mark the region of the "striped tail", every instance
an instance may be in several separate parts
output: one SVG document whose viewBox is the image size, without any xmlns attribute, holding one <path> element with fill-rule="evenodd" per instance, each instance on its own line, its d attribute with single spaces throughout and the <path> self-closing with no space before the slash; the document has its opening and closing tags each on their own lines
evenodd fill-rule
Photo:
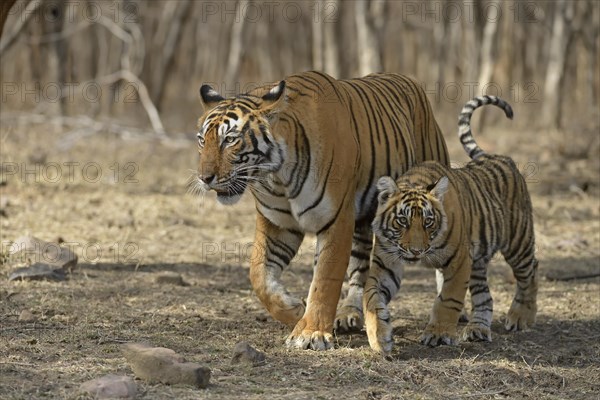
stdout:
<svg viewBox="0 0 600 400">
<path fill-rule="evenodd" d="M 484 105 L 491 104 L 502 108 L 509 119 L 513 119 L 513 111 L 510 105 L 506 102 L 498 97 L 485 95 L 486 96 L 476 97 L 466 103 L 463 107 L 459 116 L 459 131 L 458 131 L 460 142 L 462 143 L 463 147 L 471 159 L 475 159 L 486 153 L 477 145 L 477 144 L 472 134 L 470 121 L 473 113 L 476 109 Z"/>
</svg>

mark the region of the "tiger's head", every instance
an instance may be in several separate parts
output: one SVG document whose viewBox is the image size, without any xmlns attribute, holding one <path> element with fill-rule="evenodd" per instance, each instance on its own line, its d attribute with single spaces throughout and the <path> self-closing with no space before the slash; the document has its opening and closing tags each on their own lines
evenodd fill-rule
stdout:
<svg viewBox="0 0 600 400">
<path fill-rule="evenodd" d="M 398 183 L 390 177 L 386 176 L 379 179 L 377 184 L 378 194 L 378 207 L 375 218 L 372 224 L 373 230 L 385 252 L 394 257 L 399 257 L 409 262 L 415 262 L 431 254 L 432 244 L 448 227 L 443 205 L 443 198 L 448 189 L 449 181 L 445 175 L 436 182 L 426 187 L 403 182 Z"/>
<path fill-rule="evenodd" d="M 281 149 L 271 131 L 271 126 L 280 110 L 285 103 L 285 82 L 282 81 L 262 95 L 245 94 L 232 98 L 225 98 L 208 85 L 204 85 L 199 89 L 205 112 L 198 120 L 198 149 L 200 157 L 197 173 L 193 185 L 203 192 L 214 190 L 217 194 L 218 201 L 223 204 L 234 204 L 240 199 L 248 185 L 259 180 L 258 176 L 277 169 L 282 163 Z"/>
</svg>

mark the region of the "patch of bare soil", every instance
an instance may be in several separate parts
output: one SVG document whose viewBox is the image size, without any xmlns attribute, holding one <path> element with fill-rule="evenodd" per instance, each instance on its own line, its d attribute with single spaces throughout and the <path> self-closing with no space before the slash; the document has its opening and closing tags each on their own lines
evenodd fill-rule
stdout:
<svg viewBox="0 0 600 400">
<path fill-rule="evenodd" d="M 399 295 L 391 302 L 395 344 L 392 361 L 385 361 L 370 351 L 365 333 L 337 336 L 337 349 L 327 352 L 287 351 L 283 343 L 288 330 L 268 315 L 252 292 L 247 274 L 254 227 L 254 206 L 249 196 L 233 207 L 219 206 L 211 194 L 200 200 L 186 194 L 186 181 L 196 163 L 195 143 L 183 148 L 154 143 L 125 141 L 110 137 L 85 139 L 70 148 L 60 148 L 61 135 L 39 126 L 26 130 L 0 129 L 2 169 L 0 220 L 3 262 L 0 266 L 0 396 L 4 399 L 57 398 L 86 398 L 76 392 L 82 382 L 108 374 L 133 375 L 119 347 L 123 342 L 143 342 L 175 350 L 189 361 L 207 365 L 213 372 L 208 389 L 137 382 L 139 399 L 254 398 L 311 399 L 348 398 L 377 399 L 424 398 L 591 399 L 600 397 L 600 277 L 586 277 L 600 273 L 600 178 L 597 140 L 591 135 L 580 144 L 552 132 L 496 132 L 492 129 L 481 139 L 490 150 L 511 155 L 524 169 L 533 198 L 541 279 L 537 323 L 529 332 L 505 333 L 502 323 L 516 287 L 509 268 L 499 256 L 489 268 L 490 284 L 495 303 L 493 343 L 463 343 L 456 347 L 427 348 L 417 343 L 435 297 L 434 272 L 414 266 L 407 269 Z M 63 282 L 7 280 L 15 260 L 5 258 L 9 242 L 27 233 L 49 241 L 62 240 L 79 255 L 79 264 Z M 305 296 L 309 287 L 314 238 L 308 238 L 284 276 L 287 287 L 299 296 Z M 256 365 L 231 362 L 235 344 L 243 340 L 266 355 L 265 361 Z M 453 134 L 447 138 L 454 160 L 465 160 Z"/>
</svg>

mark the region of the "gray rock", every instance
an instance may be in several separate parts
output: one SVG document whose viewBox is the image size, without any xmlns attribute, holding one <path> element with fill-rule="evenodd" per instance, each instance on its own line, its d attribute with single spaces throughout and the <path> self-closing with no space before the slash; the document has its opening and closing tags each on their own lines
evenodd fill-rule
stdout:
<svg viewBox="0 0 600 400">
<path fill-rule="evenodd" d="M 8 280 L 10 281 L 18 279 L 25 280 L 43 280 L 64 281 L 66 278 L 64 270 L 60 269 L 56 269 L 46 264 L 36 263 L 30 266 L 18 268 L 13 271 L 9 276 Z"/>
<path fill-rule="evenodd" d="M 181 384 L 185 384 L 203 388 L 207 387 L 209 383 L 211 372 L 209 368 L 200 365 L 196 363 L 186 362 L 184 358 L 170 349 L 158 347 L 152 347 L 148 345 L 139 343 L 129 343 L 122 346 L 122 350 L 127 361 L 137 377 L 150 383 Z"/>
<path fill-rule="evenodd" d="M 46 242 L 32 236 L 22 236 L 15 240 L 9 248 L 11 256 L 20 256 L 34 264 L 43 264 L 55 269 L 63 269 L 67 270 L 76 266 L 78 258 L 76 254 L 68 248 L 60 246 L 58 243 Z"/>
<path fill-rule="evenodd" d="M 266 357 L 264 353 L 257 350 L 251 346 L 246 342 L 240 342 L 236 344 L 233 352 L 233 356 L 231 360 L 232 364 L 246 363 L 254 366 L 263 365 L 266 361 Z"/>
<path fill-rule="evenodd" d="M 8 216 L 7 211 L 7 209 L 10 204 L 9 198 L 5 195 L 4 194 L 0 194 L 0 216 L 5 217 L 7 217 Z"/>
<path fill-rule="evenodd" d="M 180 274 L 169 272 L 165 273 L 163 273 L 159 275 L 155 278 L 155 282 L 159 284 L 166 284 L 178 286 L 188 286 L 188 285 Z"/>
<path fill-rule="evenodd" d="M 20 322 L 34 322 L 36 319 L 32 312 L 26 309 L 24 311 L 23 309 L 19 315 L 18 320 Z"/>
<path fill-rule="evenodd" d="M 120 398 L 131 399 L 136 397 L 137 387 L 135 383 L 130 377 L 113 375 L 107 375 L 100 378 L 87 381 L 81 384 L 80 388 L 80 392 L 88 393 L 99 399 Z"/>
</svg>

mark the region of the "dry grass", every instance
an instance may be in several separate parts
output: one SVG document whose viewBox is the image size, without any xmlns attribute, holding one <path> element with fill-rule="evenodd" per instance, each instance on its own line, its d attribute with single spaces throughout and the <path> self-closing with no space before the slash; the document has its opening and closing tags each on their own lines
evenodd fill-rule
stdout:
<svg viewBox="0 0 600 400">
<path fill-rule="evenodd" d="M 184 194 L 188 170 L 195 167 L 195 149 L 173 149 L 154 144 L 123 142 L 117 139 L 93 138 L 67 151 L 54 150 L 61 137 L 39 128 L 20 134 L 2 128 L 2 162 L 48 165 L 53 162 L 98 162 L 104 175 L 97 183 L 84 182 L 78 169 L 72 182 L 65 178 L 56 183 L 8 177 L 0 193 L 9 203 L 0 222 L 2 243 L 28 232 L 48 241 L 60 238 L 74 243 L 81 262 L 66 282 L 7 282 L 10 264 L 0 265 L 0 391 L 2 399 L 77 398 L 79 383 L 109 373 L 132 374 L 118 347 L 124 341 L 144 341 L 170 348 L 196 362 L 207 364 L 213 371 L 212 385 L 204 391 L 182 386 L 148 385 L 138 380 L 140 399 L 246 398 L 323 399 L 338 397 L 372 399 L 419 398 L 518 398 L 591 399 L 600 397 L 600 278 L 568 281 L 540 281 L 538 324 L 529 332 L 506 334 L 500 323 L 508 308 L 515 287 L 508 266 L 498 258 L 490 269 L 490 285 L 496 306 L 492 344 L 464 343 L 457 347 L 426 348 L 417 343 L 433 301 L 435 283 L 432 272 L 415 267 L 408 268 L 400 294 L 391 305 L 395 328 L 393 361 L 384 361 L 370 351 L 364 334 L 338 336 L 338 349 L 326 353 L 287 351 L 282 344 L 288 330 L 270 318 L 250 290 L 247 253 L 253 235 L 254 213 L 250 197 L 232 209 L 217 205 L 211 195 L 200 201 Z M 564 150 L 565 138 L 553 132 L 540 136 L 491 131 L 484 139 L 496 151 L 513 155 L 518 162 L 536 162 L 536 180 L 530 183 L 536 215 L 536 229 L 541 276 L 600 271 L 600 219 L 598 156 L 591 154 L 595 138 L 583 144 L 584 150 Z M 312 240 L 307 240 L 284 279 L 292 292 L 305 296 L 311 278 Z M 229 364 L 235 343 L 244 339 L 267 354 L 267 363 L 259 368 Z M 114 183 L 112 166 L 116 161 L 123 167 L 128 161 L 137 163 L 136 183 L 124 183 L 122 174 Z M 175 286 L 155 283 L 156 277 L 167 270 L 181 274 L 189 286 Z M 18 322 L 18 315 L 26 308 L 38 318 L 34 323 Z M 447 137 L 454 159 L 464 159 L 451 137 Z M 102 249 L 97 259 L 95 249 Z"/>
</svg>

